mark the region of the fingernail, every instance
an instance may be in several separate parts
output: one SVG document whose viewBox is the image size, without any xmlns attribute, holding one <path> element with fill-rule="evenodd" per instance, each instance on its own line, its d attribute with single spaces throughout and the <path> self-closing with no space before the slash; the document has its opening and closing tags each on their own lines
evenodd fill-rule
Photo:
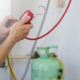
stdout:
<svg viewBox="0 0 80 80">
<path fill-rule="evenodd" d="M 28 16 L 26 17 L 29 19 L 32 17 Z"/>
</svg>

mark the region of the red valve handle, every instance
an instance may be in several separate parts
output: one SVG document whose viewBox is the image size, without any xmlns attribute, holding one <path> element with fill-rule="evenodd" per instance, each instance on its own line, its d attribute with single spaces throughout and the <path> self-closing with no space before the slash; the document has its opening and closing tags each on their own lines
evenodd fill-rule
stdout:
<svg viewBox="0 0 80 80">
<path fill-rule="evenodd" d="M 42 38 L 46 36 L 50 33 L 57 27 L 64 17 L 66 13 L 67 12 L 72 0 L 70 0 L 66 9 L 62 16 L 55 26 L 49 31 L 43 35 L 39 37 L 35 38 L 30 38 L 26 37 L 26 39 L 31 40 L 37 40 Z M 23 13 L 19 20 L 21 20 L 22 16 L 27 12 Z"/>
</svg>

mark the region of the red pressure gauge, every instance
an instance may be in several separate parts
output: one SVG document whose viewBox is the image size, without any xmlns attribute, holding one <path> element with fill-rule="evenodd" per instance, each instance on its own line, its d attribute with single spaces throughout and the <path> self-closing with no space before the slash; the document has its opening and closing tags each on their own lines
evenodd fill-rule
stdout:
<svg viewBox="0 0 80 80">
<path fill-rule="evenodd" d="M 27 16 L 30 16 L 32 18 L 27 22 L 24 24 L 29 24 L 34 17 L 34 14 L 29 10 L 28 10 L 24 12 L 21 16 L 19 20 L 21 20 Z M 17 22 L 19 22 L 17 20 L 15 21 L 13 21 L 12 24 L 13 25 Z"/>
<path fill-rule="evenodd" d="M 34 16 L 34 15 L 30 10 L 26 10 L 28 11 L 25 11 L 22 15 L 19 20 L 22 20 L 24 17 L 29 16 L 32 18 L 25 24 L 29 24 L 33 18 Z"/>
</svg>

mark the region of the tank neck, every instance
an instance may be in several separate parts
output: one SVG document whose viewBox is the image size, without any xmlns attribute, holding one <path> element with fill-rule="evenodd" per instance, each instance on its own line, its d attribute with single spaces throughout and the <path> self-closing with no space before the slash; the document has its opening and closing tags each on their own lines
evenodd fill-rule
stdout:
<svg viewBox="0 0 80 80">
<path fill-rule="evenodd" d="M 39 48 L 38 46 L 37 50 L 38 48 L 38 52 L 40 56 L 40 58 L 48 58 L 48 55 L 49 49 L 48 49 L 44 47 Z"/>
<path fill-rule="evenodd" d="M 52 48 L 56 48 L 57 50 L 57 46 L 49 46 L 47 47 L 37 47 L 37 50 L 40 56 L 40 58 L 48 58 L 49 56 L 48 57 L 49 49 Z"/>
</svg>

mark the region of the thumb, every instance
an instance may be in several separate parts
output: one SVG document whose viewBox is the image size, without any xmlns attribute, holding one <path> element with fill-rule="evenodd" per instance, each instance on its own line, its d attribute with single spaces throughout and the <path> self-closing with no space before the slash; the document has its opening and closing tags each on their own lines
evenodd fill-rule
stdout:
<svg viewBox="0 0 80 80">
<path fill-rule="evenodd" d="M 22 25 L 29 21 L 31 18 L 30 16 L 27 16 L 24 18 L 20 21 L 19 20 L 20 24 L 21 25 Z"/>
</svg>

